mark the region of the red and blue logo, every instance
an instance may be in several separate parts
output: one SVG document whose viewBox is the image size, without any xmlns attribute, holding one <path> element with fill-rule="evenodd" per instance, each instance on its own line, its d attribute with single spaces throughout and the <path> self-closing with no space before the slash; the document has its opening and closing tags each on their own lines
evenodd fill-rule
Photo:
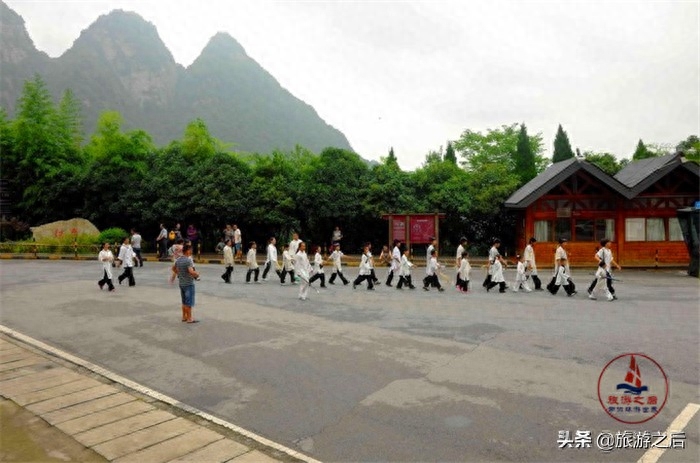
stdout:
<svg viewBox="0 0 700 463">
<path fill-rule="evenodd" d="M 666 404 L 669 389 L 667 376 L 661 366 L 653 359 L 645 354 L 637 353 L 627 353 L 619 356 L 610 361 L 603 369 L 598 379 L 598 397 L 601 405 L 609 416 L 618 421 L 629 424 L 637 424 L 646 422 L 658 415 Z"/>
</svg>

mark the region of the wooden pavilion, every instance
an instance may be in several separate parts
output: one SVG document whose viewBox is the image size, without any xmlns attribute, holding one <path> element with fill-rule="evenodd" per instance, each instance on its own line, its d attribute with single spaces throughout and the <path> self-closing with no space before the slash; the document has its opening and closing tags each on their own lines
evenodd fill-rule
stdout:
<svg viewBox="0 0 700 463">
<path fill-rule="evenodd" d="M 696 162 L 688 161 L 679 154 L 665 156 L 632 162 L 614 176 L 609 175 L 591 163 L 575 158 L 553 164 L 514 193 L 505 203 L 506 207 L 515 211 L 519 218 L 516 234 L 518 252 L 522 251 L 530 237 L 536 237 L 535 249 L 539 266 L 553 266 L 553 253 L 560 237 L 570 240 L 568 250 L 572 265 L 588 265 L 594 262 L 593 256 L 602 238 L 612 239 L 614 256 L 620 265 L 646 266 L 687 265 L 690 259 L 677 216 L 677 209 L 692 207 L 700 197 L 700 167 Z"/>
</svg>

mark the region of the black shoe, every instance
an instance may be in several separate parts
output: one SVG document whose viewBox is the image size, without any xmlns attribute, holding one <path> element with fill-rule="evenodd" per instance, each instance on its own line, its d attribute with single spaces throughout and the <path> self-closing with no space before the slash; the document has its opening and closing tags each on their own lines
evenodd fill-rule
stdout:
<svg viewBox="0 0 700 463">
<path fill-rule="evenodd" d="M 352 286 L 353 286 L 353 289 L 356 289 L 356 285 L 354 282 Z"/>
<path fill-rule="evenodd" d="M 225 281 L 223 282 L 227 282 L 227 277 L 226 279 L 225 275 L 221 275 L 221 278 Z"/>
<path fill-rule="evenodd" d="M 366 289 L 369 291 L 374 291 L 375 290 L 374 287 L 370 287 Z"/>
<path fill-rule="evenodd" d="M 569 294 L 568 293 L 568 297 L 572 297 L 576 295 L 578 293 L 575 291 L 573 292 Z"/>
<path fill-rule="evenodd" d="M 444 290 L 445 289 L 441 287 L 439 288 L 438 289 L 439 292 L 443 292 Z"/>
<path fill-rule="evenodd" d="M 429 291 L 429 288 L 424 286 L 423 289 L 425 291 Z"/>
<path fill-rule="evenodd" d="M 392 287 L 392 284 L 390 283 L 386 283 L 387 288 L 388 287 Z"/>
<path fill-rule="evenodd" d="M 347 285 L 350 283 L 347 281 L 342 284 Z"/>
<path fill-rule="evenodd" d="M 329 282 L 328 284 L 332 285 L 336 284 L 334 282 Z"/>
<path fill-rule="evenodd" d="M 408 287 L 410 288 L 408 289 L 416 289 L 416 287 L 412 285 Z"/>
<path fill-rule="evenodd" d="M 325 285 L 320 285 L 320 288 L 327 288 L 327 286 Z"/>
</svg>

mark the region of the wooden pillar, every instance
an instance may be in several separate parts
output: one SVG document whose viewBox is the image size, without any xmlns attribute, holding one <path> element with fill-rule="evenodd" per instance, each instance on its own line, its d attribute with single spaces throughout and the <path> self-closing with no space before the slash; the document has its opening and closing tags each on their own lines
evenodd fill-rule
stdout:
<svg viewBox="0 0 700 463">
<path fill-rule="evenodd" d="M 625 262 L 624 242 L 626 234 L 625 225 L 625 199 L 618 199 L 616 202 L 615 239 L 614 240 L 617 244 L 618 252 L 615 260 L 622 266 Z"/>
</svg>

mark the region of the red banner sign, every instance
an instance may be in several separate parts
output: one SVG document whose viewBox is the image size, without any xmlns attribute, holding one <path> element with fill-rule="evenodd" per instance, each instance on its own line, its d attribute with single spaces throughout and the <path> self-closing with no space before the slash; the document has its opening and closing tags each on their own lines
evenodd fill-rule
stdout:
<svg viewBox="0 0 700 463">
<path fill-rule="evenodd" d="M 411 243 L 430 243 L 435 235 L 435 218 L 431 216 L 424 217 L 420 216 L 410 216 L 410 239 Z"/>
<path fill-rule="evenodd" d="M 392 233 L 393 239 L 403 241 L 401 242 L 406 242 L 406 222 L 405 217 L 393 217 L 392 222 Z"/>
</svg>

